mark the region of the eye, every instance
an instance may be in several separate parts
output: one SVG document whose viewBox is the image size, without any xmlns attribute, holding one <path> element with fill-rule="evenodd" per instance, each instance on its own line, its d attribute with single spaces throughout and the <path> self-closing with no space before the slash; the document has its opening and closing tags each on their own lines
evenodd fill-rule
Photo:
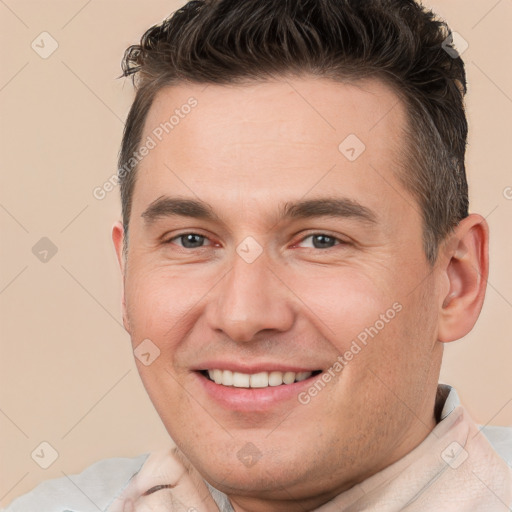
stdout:
<svg viewBox="0 0 512 512">
<path fill-rule="evenodd" d="M 315 233 L 307 236 L 300 241 L 298 245 L 304 246 L 303 243 L 307 247 L 319 249 L 328 249 L 336 245 L 345 244 L 347 243 L 337 238 L 324 233 Z M 311 243 L 306 243 L 309 239 Z"/>
<path fill-rule="evenodd" d="M 184 233 L 168 240 L 167 243 L 173 243 L 187 249 L 191 249 L 204 247 L 204 242 L 206 241 L 210 242 L 206 245 L 212 245 L 208 238 L 202 235 L 195 233 Z"/>
</svg>

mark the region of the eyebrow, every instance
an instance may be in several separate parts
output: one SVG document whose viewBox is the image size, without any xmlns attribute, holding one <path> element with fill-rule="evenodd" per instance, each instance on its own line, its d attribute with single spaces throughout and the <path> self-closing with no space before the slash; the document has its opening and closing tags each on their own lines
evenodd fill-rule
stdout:
<svg viewBox="0 0 512 512">
<path fill-rule="evenodd" d="M 377 224 L 377 216 L 374 211 L 354 200 L 347 198 L 337 198 L 327 197 L 314 199 L 293 201 L 284 203 L 279 210 L 279 219 L 304 219 L 324 216 L 344 218 L 352 218 L 365 223 Z M 161 218 L 176 216 L 181 216 L 206 220 L 221 221 L 209 204 L 199 200 L 165 196 L 161 196 L 150 204 L 141 215 L 147 224 L 151 224 Z"/>
<path fill-rule="evenodd" d="M 153 223 L 160 218 L 174 216 L 182 216 L 206 220 L 219 220 L 210 205 L 198 200 L 187 199 L 175 197 L 161 196 L 151 203 L 141 215 L 145 220 L 147 224 Z"/>
<path fill-rule="evenodd" d="M 302 219 L 323 216 L 347 218 L 351 218 L 371 224 L 377 224 L 377 215 L 372 210 L 356 201 L 348 198 L 321 198 L 309 200 L 300 200 L 296 202 L 287 202 L 282 209 L 281 214 L 281 218 Z"/>
</svg>

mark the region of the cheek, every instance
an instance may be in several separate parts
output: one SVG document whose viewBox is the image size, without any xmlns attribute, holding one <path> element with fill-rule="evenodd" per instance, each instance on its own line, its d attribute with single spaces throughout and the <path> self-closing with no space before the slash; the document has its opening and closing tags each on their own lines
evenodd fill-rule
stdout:
<svg viewBox="0 0 512 512">
<path fill-rule="evenodd" d="M 310 318 L 311 322 L 331 343 L 339 353 L 343 353 L 350 346 L 350 342 L 379 320 L 379 315 L 384 314 L 394 305 L 390 294 L 386 294 L 381 284 L 367 275 L 347 268 L 338 268 L 334 272 L 331 268 L 329 275 L 310 275 L 306 278 L 294 279 L 294 289 L 304 305 L 301 310 Z"/>
<path fill-rule="evenodd" d="M 179 383 L 180 377 L 176 364 L 181 344 L 195 324 L 194 315 L 206 292 L 203 288 L 207 285 L 203 280 L 197 277 L 184 276 L 180 269 L 163 266 L 156 267 L 150 262 L 141 263 L 137 266 L 132 264 L 131 273 L 126 275 L 125 298 L 131 338 L 138 372 L 146 390 L 155 408 L 166 426 L 179 424 L 173 413 L 184 403 L 188 401 L 187 393 Z M 143 357 L 139 358 L 137 354 L 149 352 L 151 359 L 147 365 Z"/>
<path fill-rule="evenodd" d="M 130 323 L 133 343 L 138 343 L 140 338 L 155 338 L 155 340 L 166 340 L 166 346 L 173 344 L 173 340 L 178 340 L 180 335 L 186 332 L 190 328 L 192 320 L 191 315 L 198 308 L 213 285 L 204 276 L 195 275 L 188 271 L 185 277 L 183 272 L 164 267 L 152 269 L 149 265 L 147 269 L 141 265 L 140 269 L 133 268 L 131 274 L 127 276 L 127 280 L 125 288 L 125 298 L 128 318 Z"/>
<path fill-rule="evenodd" d="M 411 293 L 412 286 L 405 275 L 385 269 L 375 269 L 357 272 L 352 268 L 341 268 L 327 276 L 319 272 L 314 276 L 295 280 L 295 290 L 306 306 L 301 309 L 316 329 L 342 359 L 334 357 L 331 368 L 337 377 L 333 382 L 345 390 L 366 389 L 372 392 L 367 398 L 369 404 L 382 400 L 381 394 L 389 394 L 385 385 L 397 389 L 411 385 L 420 374 L 428 370 L 435 320 L 432 311 L 425 310 L 425 304 L 429 304 L 428 292 L 421 286 Z"/>
</svg>

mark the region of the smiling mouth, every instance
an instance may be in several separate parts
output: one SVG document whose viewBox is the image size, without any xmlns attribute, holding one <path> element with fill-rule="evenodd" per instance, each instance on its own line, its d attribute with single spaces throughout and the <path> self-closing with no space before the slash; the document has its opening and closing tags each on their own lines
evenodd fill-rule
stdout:
<svg viewBox="0 0 512 512">
<path fill-rule="evenodd" d="M 230 371 L 230 370 L 211 369 L 199 371 L 203 376 L 209 380 L 219 385 L 230 387 L 243 388 L 260 388 L 275 387 L 285 385 L 290 385 L 308 379 L 321 373 L 321 370 L 302 372 L 293 372 L 289 371 L 285 372 L 276 371 L 262 372 L 251 374 Z"/>
</svg>

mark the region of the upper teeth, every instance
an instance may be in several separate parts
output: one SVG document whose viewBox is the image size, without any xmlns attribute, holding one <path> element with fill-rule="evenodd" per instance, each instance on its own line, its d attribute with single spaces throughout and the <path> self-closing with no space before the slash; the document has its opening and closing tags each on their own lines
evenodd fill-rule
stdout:
<svg viewBox="0 0 512 512">
<path fill-rule="evenodd" d="M 284 384 L 290 384 L 307 379 L 312 375 L 312 372 L 282 372 L 278 371 L 264 372 L 253 374 L 247 374 L 225 370 L 215 369 L 213 370 L 208 370 L 209 377 L 216 383 L 226 386 L 232 386 L 242 388 L 262 388 L 270 386 L 278 386 Z"/>
</svg>

